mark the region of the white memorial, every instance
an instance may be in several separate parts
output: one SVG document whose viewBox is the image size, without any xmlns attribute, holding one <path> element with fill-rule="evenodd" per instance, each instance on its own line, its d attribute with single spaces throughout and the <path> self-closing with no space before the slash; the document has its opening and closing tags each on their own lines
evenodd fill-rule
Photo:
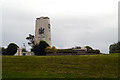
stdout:
<svg viewBox="0 0 120 80">
<path fill-rule="evenodd" d="M 31 56 L 35 54 L 32 52 L 24 52 L 23 53 L 22 48 L 18 48 L 16 53 L 15 56 Z"/>
<path fill-rule="evenodd" d="M 41 18 L 36 18 L 36 22 L 35 31 L 35 44 L 40 44 L 38 43 L 42 40 L 46 41 L 49 45 L 50 47 L 51 45 L 51 30 L 50 21 L 48 17 L 39 17 Z"/>
</svg>

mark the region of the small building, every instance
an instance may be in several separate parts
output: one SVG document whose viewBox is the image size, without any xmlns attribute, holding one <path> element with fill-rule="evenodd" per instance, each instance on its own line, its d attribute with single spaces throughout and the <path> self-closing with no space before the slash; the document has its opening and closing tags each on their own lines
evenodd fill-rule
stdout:
<svg viewBox="0 0 120 80">
<path fill-rule="evenodd" d="M 76 54 L 86 53 L 87 52 L 87 48 L 81 47 L 83 48 L 76 48 L 64 49 L 58 49 L 57 51 L 58 55 L 60 53 L 65 53 L 63 54 L 67 53 Z"/>
<path fill-rule="evenodd" d="M 76 49 L 71 49 L 77 52 L 78 53 L 86 53 L 87 50 L 88 49 L 83 47 L 79 49 L 74 48 Z"/>
<path fill-rule="evenodd" d="M 18 48 L 16 53 L 15 56 L 33 56 L 35 54 L 32 52 L 24 52 L 23 53 L 22 48 Z"/>
</svg>

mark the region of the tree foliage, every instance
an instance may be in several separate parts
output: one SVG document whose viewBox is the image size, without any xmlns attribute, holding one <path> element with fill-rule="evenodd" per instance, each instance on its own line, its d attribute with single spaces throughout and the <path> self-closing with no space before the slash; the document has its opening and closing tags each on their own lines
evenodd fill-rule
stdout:
<svg viewBox="0 0 120 80">
<path fill-rule="evenodd" d="M 18 46 L 15 44 L 14 43 L 10 43 L 7 48 L 6 51 L 6 55 L 14 55 L 17 51 Z"/>
<path fill-rule="evenodd" d="M 89 51 L 93 50 L 92 47 L 88 46 L 85 46 L 86 49 L 87 47 L 87 51 Z"/>
<path fill-rule="evenodd" d="M 87 47 L 87 53 L 99 54 L 100 52 L 100 50 L 96 49 L 95 51 L 92 47 L 88 46 L 85 46 L 86 49 Z"/>
<path fill-rule="evenodd" d="M 51 49 L 51 47 L 47 47 L 45 50 L 45 52 L 49 54 L 50 53 L 55 53 L 53 54 L 57 53 L 57 50 L 54 45 Z"/>
<path fill-rule="evenodd" d="M 88 53 L 99 54 L 100 52 L 100 50 L 96 50 L 98 49 L 94 50 L 93 49 L 86 52 Z"/>
<path fill-rule="evenodd" d="M 34 35 L 29 34 L 30 35 L 26 38 L 29 42 L 28 43 L 28 46 L 29 44 L 32 48 L 35 44 L 34 43 L 35 38 L 34 40 Z"/>
<path fill-rule="evenodd" d="M 76 46 L 75 49 L 81 49 L 81 47 L 80 46 Z"/>
<path fill-rule="evenodd" d="M 59 49 L 58 48 L 57 53 L 78 53 L 72 49 Z"/>
<path fill-rule="evenodd" d="M 6 48 L 2 47 L 1 50 L 2 48 L 2 55 L 7 55 L 7 53 Z"/>
<path fill-rule="evenodd" d="M 41 42 L 37 45 L 34 45 L 32 49 L 32 50 L 35 54 L 36 55 L 46 55 L 45 48 L 50 46 L 48 44 L 48 43 L 44 41 L 39 41 Z"/>
<path fill-rule="evenodd" d="M 112 44 L 111 44 L 109 48 L 109 53 L 120 53 L 120 42 Z"/>
<path fill-rule="evenodd" d="M 22 48 L 22 52 L 26 52 L 28 51 L 24 48 Z"/>
<path fill-rule="evenodd" d="M 51 48 L 52 47 L 46 47 L 45 50 L 46 53 L 52 53 Z"/>
<path fill-rule="evenodd" d="M 57 52 L 57 50 L 54 45 L 51 49 L 52 53 L 56 54 Z"/>
</svg>

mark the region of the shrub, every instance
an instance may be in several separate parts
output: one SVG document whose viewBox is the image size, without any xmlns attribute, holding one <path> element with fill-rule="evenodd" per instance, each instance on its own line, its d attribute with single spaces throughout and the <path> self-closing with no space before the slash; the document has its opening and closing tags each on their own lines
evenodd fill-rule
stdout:
<svg viewBox="0 0 120 80">
<path fill-rule="evenodd" d="M 14 55 L 17 51 L 18 46 L 15 44 L 14 43 L 10 43 L 7 48 L 6 51 L 6 55 Z"/>
<path fill-rule="evenodd" d="M 39 41 L 41 42 L 37 45 L 34 45 L 32 49 L 32 50 L 35 54 L 36 55 L 46 55 L 45 48 L 49 47 L 48 43 L 44 41 Z"/>
<path fill-rule="evenodd" d="M 2 51 L 2 55 L 7 55 L 6 48 L 2 47 L 1 49 Z"/>
<path fill-rule="evenodd" d="M 109 48 L 110 52 L 109 50 L 109 53 L 120 53 L 120 42 L 112 44 L 111 44 Z"/>
<path fill-rule="evenodd" d="M 45 50 L 46 53 L 52 53 L 51 48 L 52 47 L 46 47 Z"/>
<path fill-rule="evenodd" d="M 52 53 L 55 53 L 53 54 L 57 53 L 57 50 L 54 45 L 51 49 Z"/>
<path fill-rule="evenodd" d="M 54 45 L 51 49 L 51 47 L 47 47 L 45 50 L 45 52 L 49 54 L 50 53 L 55 53 L 53 54 L 57 53 L 57 50 Z"/>
</svg>

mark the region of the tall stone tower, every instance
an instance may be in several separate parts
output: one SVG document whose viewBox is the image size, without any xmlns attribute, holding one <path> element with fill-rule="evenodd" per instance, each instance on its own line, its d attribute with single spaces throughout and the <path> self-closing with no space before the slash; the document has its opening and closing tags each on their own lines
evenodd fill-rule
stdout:
<svg viewBox="0 0 120 80">
<path fill-rule="evenodd" d="M 51 34 L 50 21 L 48 17 L 39 17 L 41 18 L 36 18 L 36 22 L 35 31 L 35 44 L 40 44 L 38 43 L 42 40 L 46 41 L 51 47 Z"/>
</svg>

